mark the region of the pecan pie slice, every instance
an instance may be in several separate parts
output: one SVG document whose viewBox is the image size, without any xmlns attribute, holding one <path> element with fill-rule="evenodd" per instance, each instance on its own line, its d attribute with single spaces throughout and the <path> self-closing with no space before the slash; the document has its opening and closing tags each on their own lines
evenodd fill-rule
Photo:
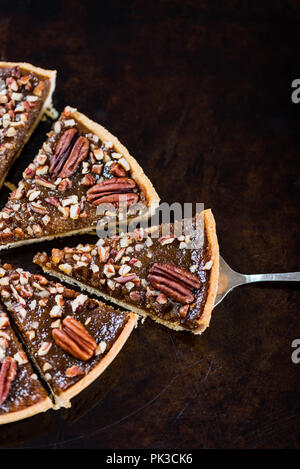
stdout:
<svg viewBox="0 0 300 469">
<path fill-rule="evenodd" d="M 0 213 L 0 249 L 17 246 L 29 243 L 95 230 L 98 221 L 105 216 L 104 210 L 99 214 L 102 208 L 107 207 L 113 210 L 121 207 L 130 214 L 129 219 L 150 216 L 158 205 L 159 199 L 151 183 L 135 160 L 113 135 L 101 126 L 93 122 L 72 108 L 67 107 L 56 123 L 35 159 L 25 170 L 23 174 L 24 178 L 19 184 L 16 190 L 11 193 L 9 201 Z M 139 210 L 144 212 L 140 215 Z"/>
<path fill-rule="evenodd" d="M 36 67 L 30 64 L 24 63 L 0 62 L 0 187 L 1 187 L 11 166 L 22 150 L 41 118 L 45 110 L 51 107 L 52 103 L 52 94 L 55 88 L 56 72 Z"/>
<path fill-rule="evenodd" d="M 55 401 L 55 408 L 70 406 L 70 399 L 76 395 L 101 374 L 111 362 L 123 346 L 137 322 L 137 316 L 130 312 L 119 311 L 87 296 L 66 288 L 60 284 L 48 281 L 43 275 L 34 275 L 21 269 L 13 269 L 10 264 L 4 264 L 0 269 L 0 293 L 1 299 L 12 318 L 22 338 L 31 359 L 49 386 Z"/>
<path fill-rule="evenodd" d="M 136 230 L 133 235 L 123 235 L 105 239 L 99 239 L 96 245 L 78 246 L 74 248 L 54 249 L 49 257 L 46 253 L 37 254 L 34 259 L 44 270 L 64 280 L 77 285 L 142 315 L 148 315 L 156 321 L 176 330 L 188 330 L 199 335 L 209 324 L 217 289 L 219 270 L 219 252 L 214 219 L 211 210 L 205 210 L 193 219 L 184 221 L 187 230 L 177 230 L 184 225 L 161 225 L 149 231 Z"/>
<path fill-rule="evenodd" d="M 2 305 L 0 303 L 0 424 L 7 423 L 27 418 L 38 413 L 43 412 L 52 407 L 52 403 L 34 371 L 22 346 L 11 327 L 10 320 Z"/>
</svg>

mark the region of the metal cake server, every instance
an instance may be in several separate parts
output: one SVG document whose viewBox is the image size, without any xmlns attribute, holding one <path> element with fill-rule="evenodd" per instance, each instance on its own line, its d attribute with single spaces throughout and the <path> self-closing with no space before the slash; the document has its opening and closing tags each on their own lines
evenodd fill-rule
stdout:
<svg viewBox="0 0 300 469">
<path fill-rule="evenodd" d="M 214 306 L 217 306 L 225 297 L 229 292 L 239 285 L 243 285 L 249 283 L 255 282 L 274 281 L 300 281 L 300 272 L 285 273 L 263 274 L 254 274 L 248 275 L 239 273 L 230 268 L 230 267 L 220 255 L 219 280 L 219 284 Z"/>
</svg>

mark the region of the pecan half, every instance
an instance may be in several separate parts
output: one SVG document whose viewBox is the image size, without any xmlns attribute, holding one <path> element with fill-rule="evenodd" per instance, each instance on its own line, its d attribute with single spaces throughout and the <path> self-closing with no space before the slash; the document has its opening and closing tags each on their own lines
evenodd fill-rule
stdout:
<svg viewBox="0 0 300 469">
<path fill-rule="evenodd" d="M 17 365 L 16 361 L 12 358 L 10 357 L 6 357 L 3 362 L 1 367 L 0 376 L 0 406 L 2 405 L 8 396 L 10 390 L 13 382 L 16 376 L 17 369 Z"/>
<path fill-rule="evenodd" d="M 65 178 L 70 177 L 76 170 L 79 166 L 81 162 L 85 160 L 89 152 L 89 142 L 86 137 L 80 136 L 76 141 L 67 160 L 64 165 L 62 169 L 58 175 L 58 177 Z"/>
<path fill-rule="evenodd" d="M 55 153 L 51 159 L 49 170 L 51 176 L 57 177 L 64 165 L 78 136 L 78 132 L 76 128 L 72 128 L 65 131 L 57 143 Z"/>
<path fill-rule="evenodd" d="M 78 376 L 83 375 L 84 373 L 78 366 L 74 365 L 73 366 L 66 369 L 65 374 L 68 378 L 72 378 Z"/>
<path fill-rule="evenodd" d="M 52 334 L 53 338 L 56 344 L 76 358 L 85 361 L 89 360 L 94 354 L 97 345 L 95 340 L 88 332 L 86 328 L 78 321 L 71 317 L 68 317 L 63 320 L 61 329 L 53 329 Z"/>
<path fill-rule="evenodd" d="M 164 293 L 169 297 L 181 303 L 192 303 L 194 300 L 194 296 L 192 293 L 193 289 L 199 289 L 201 286 L 201 282 L 197 276 L 180 268 L 170 264 L 164 264 L 156 263 L 149 269 L 148 279 L 152 286 L 156 289 Z"/>
<path fill-rule="evenodd" d="M 103 203 L 111 203 L 117 205 L 125 203 L 128 206 L 135 203 L 139 200 L 139 195 L 132 191 L 137 188 L 135 181 L 129 178 L 120 178 L 116 177 L 102 182 L 97 184 L 90 188 L 87 192 L 87 201 L 91 203 L 96 206 Z"/>
</svg>

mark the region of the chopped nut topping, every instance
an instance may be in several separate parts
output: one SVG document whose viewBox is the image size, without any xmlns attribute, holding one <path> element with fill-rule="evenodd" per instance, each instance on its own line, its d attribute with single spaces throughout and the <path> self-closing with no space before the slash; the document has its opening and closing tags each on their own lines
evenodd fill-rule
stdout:
<svg viewBox="0 0 300 469">
<path fill-rule="evenodd" d="M 62 307 L 59 305 L 54 305 L 51 310 L 49 314 L 51 318 L 57 318 L 62 316 Z"/>
<path fill-rule="evenodd" d="M 56 328 L 60 328 L 61 324 L 61 320 L 60 319 L 56 319 L 58 320 L 52 322 L 51 324 L 51 328 L 53 329 Z"/>
<path fill-rule="evenodd" d="M 70 275 L 72 271 L 72 266 L 70 264 L 64 263 L 66 264 L 60 264 L 59 267 L 60 270 L 69 275 Z"/>
<path fill-rule="evenodd" d="M 84 305 L 84 304 L 88 298 L 87 296 L 83 294 L 79 294 L 72 302 L 71 304 L 73 312 L 75 312 L 79 307 Z"/>
<path fill-rule="evenodd" d="M 43 368 L 42 368 L 44 372 L 48 371 L 48 370 L 52 369 L 52 365 L 50 363 L 46 362 L 45 364 L 44 362 Z"/>
<path fill-rule="evenodd" d="M 157 302 L 161 304 L 166 304 L 168 301 L 167 297 L 163 294 L 159 294 L 161 295 L 157 296 Z"/>
<path fill-rule="evenodd" d="M 210 270 L 213 264 L 213 261 L 211 260 L 207 262 L 206 263 L 203 267 L 202 270 Z"/>
<path fill-rule="evenodd" d="M 6 329 L 4 328 L 8 327 L 9 323 L 9 319 L 7 315 L 5 315 L 0 317 L 0 329 Z"/>
<path fill-rule="evenodd" d="M 111 264 L 105 264 L 104 269 L 104 275 L 108 278 L 110 278 L 114 276 L 115 274 L 115 269 L 113 265 Z"/>
<path fill-rule="evenodd" d="M 32 341 L 35 338 L 36 334 L 34 330 L 29 330 L 31 331 L 27 331 L 25 334 L 26 337 L 28 341 Z"/>
<path fill-rule="evenodd" d="M 167 236 L 165 237 L 161 237 L 159 240 L 159 241 L 161 245 L 165 245 L 168 244 L 173 243 L 174 239 L 175 240 L 174 236 Z"/>
<path fill-rule="evenodd" d="M 106 349 L 107 345 L 105 341 L 101 341 L 97 347 L 95 351 L 95 355 L 97 356 L 104 353 Z"/>
</svg>

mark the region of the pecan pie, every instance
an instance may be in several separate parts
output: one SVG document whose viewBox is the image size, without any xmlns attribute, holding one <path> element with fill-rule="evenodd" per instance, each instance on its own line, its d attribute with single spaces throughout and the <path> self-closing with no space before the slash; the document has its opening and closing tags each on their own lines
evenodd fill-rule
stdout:
<svg viewBox="0 0 300 469">
<path fill-rule="evenodd" d="M 37 254 L 34 259 L 44 270 L 64 280 L 77 285 L 142 315 L 148 315 L 155 320 L 173 329 L 190 331 L 197 334 L 201 333 L 209 324 L 216 294 L 219 271 L 219 252 L 214 219 L 211 210 L 205 210 L 193 219 L 183 221 L 187 229 L 177 236 L 176 228 L 174 224 L 160 226 L 150 230 L 137 230 L 131 235 L 127 234 L 99 240 L 95 245 L 80 245 L 74 248 L 53 249 L 50 257 L 45 253 Z"/>
<path fill-rule="evenodd" d="M 13 269 L 10 264 L 4 264 L 0 269 L 0 293 L 1 299 L 20 334 L 31 359 L 48 385 L 55 402 L 54 407 L 69 407 L 71 398 L 77 394 L 99 376 L 114 358 L 126 341 L 137 321 L 137 316 L 130 312 L 119 311 L 87 296 L 66 288 L 60 284 L 48 281 L 43 275 L 34 275 L 20 269 Z M 1 381 L 0 383 L 0 399 L 1 397 Z"/>
<path fill-rule="evenodd" d="M 99 205 L 108 203 L 113 209 L 122 206 L 124 210 L 132 211 L 131 218 L 138 218 L 136 211 L 144 208 L 143 217 L 148 217 L 157 207 L 159 199 L 151 183 L 135 160 L 113 135 L 101 126 L 93 122 L 72 108 L 67 107 L 48 135 L 48 139 L 44 144 L 32 163 L 24 170 L 23 178 L 16 190 L 11 193 L 9 201 L 0 213 L 0 249 L 95 230 L 98 220 L 103 219 L 104 214 L 99 214 Z"/>
<path fill-rule="evenodd" d="M 52 94 L 55 87 L 56 75 L 56 71 L 45 70 L 26 63 L 22 63 L 0 62 L 0 187 L 1 187 L 11 166 L 22 150 L 41 118 L 46 108 L 51 107 L 52 101 Z"/>
<path fill-rule="evenodd" d="M 0 424 L 7 423 L 26 418 L 46 410 L 53 406 L 46 391 L 39 381 L 38 377 L 33 369 L 23 348 L 16 336 L 11 326 L 9 317 L 0 304 Z"/>
</svg>

